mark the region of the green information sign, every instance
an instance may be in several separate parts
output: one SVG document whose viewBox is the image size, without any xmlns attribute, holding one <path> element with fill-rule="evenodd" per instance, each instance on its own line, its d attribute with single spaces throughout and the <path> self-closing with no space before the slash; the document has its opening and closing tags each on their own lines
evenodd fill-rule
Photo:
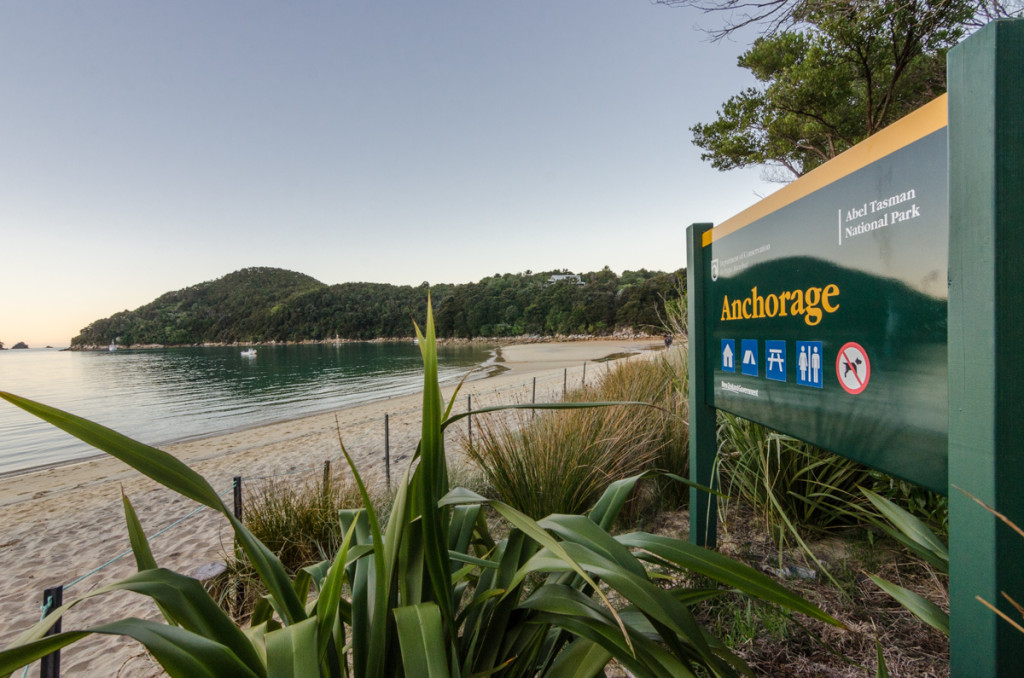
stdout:
<svg viewBox="0 0 1024 678">
<path fill-rule="evenodd" d="M 1024 527 L 1024 352 L 1024 117 L 1024 20 L 992 21 L 948 53 L 948 93 L 721 225 L 693 224 L 687 242 L 690 343 L 690 468 L 693 481 L 714 487 L 716 409 L 727 410 L 949 496 L 951 677 L 1016 678 L 1024 665 L 1024 643 L 1018 630 L 998 617 L 989 604 L 1011 619 L 1021 618 L 1012 600 L 1024 601 L 1024 538 L 1000 520 L 1000 516 Z M 691 541 L 711 546 L 716 542 L 716 505 L 709 494 L 690 488 Z"/>
<path fill-rule="evenodd" d="M 705 351 L 704 368 L 712 386 L 708 404 L 758 422 L 941 493 L 947 492 L 947 294 L 948 220 L 946 101 L 943 97 L 874 137 L 866 148 L 859 146 L 776 193 L 771 199 L 704 234 L 702 241 Z"/>
</svg>

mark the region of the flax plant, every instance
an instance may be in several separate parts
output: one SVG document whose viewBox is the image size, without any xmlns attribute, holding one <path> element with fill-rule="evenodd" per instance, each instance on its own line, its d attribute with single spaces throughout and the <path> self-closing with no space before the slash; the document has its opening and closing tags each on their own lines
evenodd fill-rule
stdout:
<svg viewBox="0 0 1024 678">
<path fill-rule="evenodd" d="M 172 456 L 73 415 L 4 392 L 0 396 L 118 458 L 166 486 L 220 512 L 231 525 L 237 541 L 269 591 L 246 628 L 238 627 L 196 581 L 157 566 L 135 513 L 125 498 L 126 519 L 139 573 L 56 608 L 0 654 L 0 677 L 92 633 L 127 635 L 144 644 L 171 677 L 224 677 L 436 678 L 500 676 L 599 677 L 613 658 L 638 677 L 753 675 L 747 665 L 699 626 L 690 609 L 694 603 L 723 595 L 749 595 L 839 626 L 834 618 L 757 571 L 718 554 L 675 539 L 638 532 L 612 537 L 608 530 L 641 475 L 612 483 L 587 515 L 554 514 L 536 521 L 505 503 L 449 486 L 443 434 L 446 427 L 466 415 L 450 415 L 455 396 L 445 405 L 438 385 L 434 326 L 429 307 L 424 332 L 417 331 L 424 363 L 422 435 L 414 465 L 399 482 L 389 520 L 382 524 L 355 466 L 349 461 L 364 507 L 339 514 L 344 536 L 336 557 L 289 576 L 281 561 L 238 520 L 204 479 Z M 132 591 L 155 600 L 168 623 L 131 618 L 43 637 L 47 630 L 71 607 L 114 590 Z M 645 565 L 697 573 L 722 584 L 717 588 L 665 590 L 653 580 Z M 507 538 L 495 542 L 490 533 L 484 509 L 492 510 L 512 527 Z M 598 405 L 578 402 L 557 407 L 584 408 Z"/>
</svg>

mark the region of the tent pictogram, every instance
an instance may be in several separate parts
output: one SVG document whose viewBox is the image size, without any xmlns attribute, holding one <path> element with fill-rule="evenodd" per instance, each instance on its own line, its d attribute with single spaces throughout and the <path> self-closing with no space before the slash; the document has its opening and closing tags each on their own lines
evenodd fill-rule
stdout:
<svg viewBox="0 0 1024 678">
<path fill-rule="evenodd" d="M 742 339 L 741 344 L 742 359 L 741 370 L 742 374 L 755 377 L 759 376 L 758 359 L 758 341 L 754 340 Z"/>
</svg>

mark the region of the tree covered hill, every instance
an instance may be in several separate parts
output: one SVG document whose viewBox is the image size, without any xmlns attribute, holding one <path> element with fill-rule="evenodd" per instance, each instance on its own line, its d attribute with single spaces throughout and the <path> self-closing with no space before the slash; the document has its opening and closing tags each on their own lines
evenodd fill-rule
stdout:
<svg viewBox="0 0 1024 678">
<path fill-rule="evenodd" d="M 494 275 L 476 283 L 405 286 L 375 283 L 347 283 L 329 286 L 306 275 L 275 268 L 247 268 L 212 281 L 165 294 L 132 312 L 127 310 L 89 324 L 71 341 L 73 348 L 104 346 L 116 340 L 119 345 L 158 344 L 162 345 L 343 339 L 363 340 L 407 337 L 412 334 L 411 318 L 424 318 L 428 290 L 434 302 L 438 336 L 460 338 L 514 336 L 525 334 L 608 334 L 619 328 L 650 330 L 660 326 L 659 311 L 665 300 L 678 295 L 684 279 L 682 272 L 625 271 L 620 277 L 607 268 L 552 283 L 553 272 Z"/>
<path fill-rule="evenodd" d="M 105 345 L 116 339 L 119 344 L 160 344 L 171 345 L 210 342 L 233 342 L 244 338 L 259 327 L 258 317 L 284 307 L 293 299 L 304 294 L 327 286 L 307 275 L 271 268 L 246 268 L 217 279 L 165 294 L 133 311 L 126 310 L 92 323 L 71 340 L 71 346 Z"/>
</svg>

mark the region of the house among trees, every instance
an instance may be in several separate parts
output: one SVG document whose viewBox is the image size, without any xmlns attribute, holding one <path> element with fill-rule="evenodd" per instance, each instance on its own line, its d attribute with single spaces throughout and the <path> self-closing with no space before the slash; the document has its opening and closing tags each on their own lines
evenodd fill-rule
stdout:
<svg viewBox="0 0 1024 678">
<path fill-rule="evenodd" d="M 581 278 L 581 276 L 577 274 L 552 274 L 548 280 L 548 284 L 553 284 L 558 282 L 565 281 L 578 285 L 585 285 Z"/>
</svg>

